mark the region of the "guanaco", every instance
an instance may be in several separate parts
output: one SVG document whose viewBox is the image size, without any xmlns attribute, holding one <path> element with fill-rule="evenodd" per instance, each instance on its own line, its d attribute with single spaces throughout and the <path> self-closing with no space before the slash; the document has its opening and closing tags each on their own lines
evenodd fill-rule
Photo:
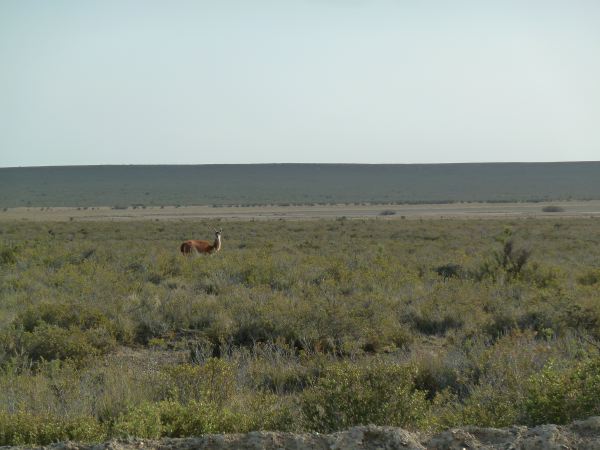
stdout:
<svg viewBox="0 0 600 450">
<path fill-rule="evenodd" d="M 215 230 L 215 239 L 213 243 L 209 241 L 203 240 L 188 240 L 184 242 L 180 245 L 180 250 L 183 255 L 190 255 L 194 253 L 203 254 L 210 254 L 219 252 L 221 248 L 221 236 L 222 230 Z"/>
</svg>

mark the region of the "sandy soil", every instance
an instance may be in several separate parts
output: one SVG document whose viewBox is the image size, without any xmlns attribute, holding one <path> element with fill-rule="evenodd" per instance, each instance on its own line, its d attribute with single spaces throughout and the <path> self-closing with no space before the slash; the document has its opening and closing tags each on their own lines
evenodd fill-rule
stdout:
<svg viewBox="0 0 600 450">
<path fill-rule="evenodd" d="M 217 218 L 235 220 L 267 220 L 279 219 L 294 220 L 344 217 L 351 218 L 384 217 L 388 219 L 463 218 L 523 218 L 534 217 L 538 218 L 581 217 L 600 217 L 600 200 L 542 203 L 465 203 L 414 205 L 330 205 L 308 206 L 271 206 L 249 207 L 175 206 L 118 209 L 107 207 L 79 208 L 60 207 L 48 208 L 9 208 L 0 212 L 0 220 L 64 221 L 75 220 L 79 221 L 102 220 L 182 220 L 213 219 Z M 562 207 L 563 212 L 544 212 L 543 208 L 550 205 Z M 392 211 L 394 215 L 382 215 L 382 211 Z"/>
</svg>

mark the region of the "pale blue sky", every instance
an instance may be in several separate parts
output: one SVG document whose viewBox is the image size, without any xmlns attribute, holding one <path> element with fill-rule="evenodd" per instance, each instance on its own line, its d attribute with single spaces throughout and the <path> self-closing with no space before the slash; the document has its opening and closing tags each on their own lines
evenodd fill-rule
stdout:
<svg viewBox="0 0 600 450">
<path fill-rule="evenodd" d="M 59 1 L 0 0 L 0 166 L 100 164 L 182 164 L 290 162 L 393 163 L 600 160 L 600 0 L 409 1 L 391 0 L 163 1 L 139 0 L 91 1 L 85 0 Z"/>
</svg>

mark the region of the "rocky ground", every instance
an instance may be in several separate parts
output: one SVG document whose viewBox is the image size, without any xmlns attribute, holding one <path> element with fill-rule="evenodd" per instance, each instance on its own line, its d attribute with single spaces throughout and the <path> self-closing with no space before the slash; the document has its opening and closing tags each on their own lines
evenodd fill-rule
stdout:
<svg viewBox="0 0 600 450">
<path fill-rule="evenodd" d="M 428 435 L 409 432 L 399 428 L 372 426 L 355 427 L 348 430 L 331 434 L 321 434 L 315 433 L 299 434 L 276 432 L 253 432 L 245 434 L 208 435 L 197 438 L 165 439 L 154 441 L 142 440 L 112 441 L 97 445 L 85 445 L 68 442 L 52 445 L 47 449 L 60 450 L 98 450 L 107 449 L 122 450 L 157 449 L 242 450 L 277 450 L 281 449 L 304 450 L 370 450 L 427 449 L 435 450 L 450 449 L 454 450 L 471 449 L 515 449 L 529 450 L 546 449 L 550 450 L 567 449 L 600 449 L 600 417 L 593 417 L 567 426 L 545 425 L 529 428 L 522 426 L 516 426 L 505 429 L 466 427 L 448 430 L 434 435 Z"/>
</svg>

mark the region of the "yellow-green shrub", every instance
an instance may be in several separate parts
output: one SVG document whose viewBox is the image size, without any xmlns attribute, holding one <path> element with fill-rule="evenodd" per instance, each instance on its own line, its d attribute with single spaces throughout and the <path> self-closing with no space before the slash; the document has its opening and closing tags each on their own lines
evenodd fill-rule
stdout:
<svg viewBox="0 0 600 450">
<path fill-rule="evenodd" d="M 307 428 L 323 432 L 343 429 L 351 426 L 372 424 L 416 427 L 424 419 L 428 407 L 424 392 L 416 390 L 414 386 L 414 372 L 411 368 L 382 361 L 375 360 L 363 365 L 352 364 L 347 362 L 336 363 L 326 367 L 320 377 L 313 386 L 304 392 L 301 398 L 301 406 Z"/>
<path fill-rule="evenodd" d="M 597 357 L 580 362 L 573 367 L 559 367 L 552 362 L 546 365 L 542 371 L 531 377 L 530 386 L 524 404 L 525 418 L 526 422 L 532 425 L 546 423 L 564 424 L 573 420 L 600 414 L 600 358 Z"/>
<path fill-rule="evenodd" d="M 0 445 L 45 445 L 60 441 L 71 440 L 82 442 L 97 442 L 107 437 L 102 425 L 94 419 L 89 417 L 67 418 L 61 418 L 53 416 L 40 416 L 29 413 L 19 412 L 12 414 L 0 412 Z"/>
</svg>

